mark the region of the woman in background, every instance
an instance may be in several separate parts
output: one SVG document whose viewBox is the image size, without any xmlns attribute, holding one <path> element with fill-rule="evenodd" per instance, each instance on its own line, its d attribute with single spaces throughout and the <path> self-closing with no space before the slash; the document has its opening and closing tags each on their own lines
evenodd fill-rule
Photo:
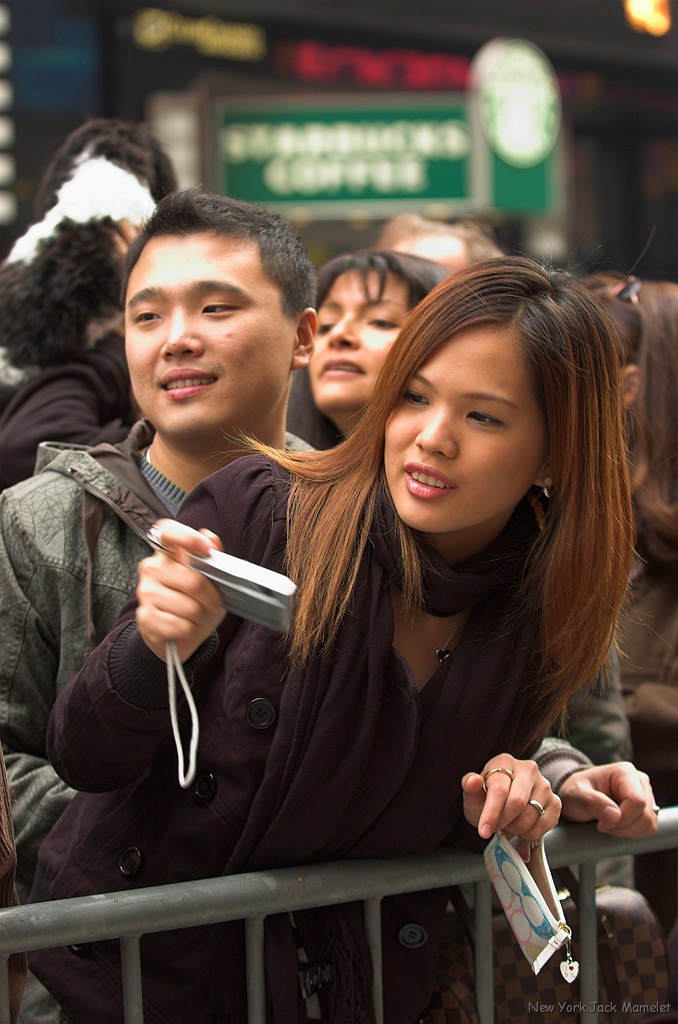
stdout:
<svg viewBox="0 0 678 1024">
<path fill-rule="evenodd" d="M 337 257 L 324 265 L 319 272 L 317 301 L 319 322 L 314 353 L 309 367 L 294 375 L 288 408 L 287 427 L 318 450 L 330 448 L 339 442 L 358 421 L 374 389 L 379 372 L 407 314 L 449 272 L 438 264 L 421 257 L 387 251 L 362 250 Z"/>
<path fill-rule="evenodd" d="M 621 676 L 626 710 L 631 728 L 634 763 L 650 775 L 659 806 L 678 805 L 678 284 L 667 281 L 643 281 L 598 275 L 588 282 L 618 325 L 630 456 L 637 554 L 631 573 L 631 598 L 620 619 Z M 666 850 L 636 856 L 636 886 L 647 895 L 668 931 L 676 919 L 676 850 Z"/>
</svg>

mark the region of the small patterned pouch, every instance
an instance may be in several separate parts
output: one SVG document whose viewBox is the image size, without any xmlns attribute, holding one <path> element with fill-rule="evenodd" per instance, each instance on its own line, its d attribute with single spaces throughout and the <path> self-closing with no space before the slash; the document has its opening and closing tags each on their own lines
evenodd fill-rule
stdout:
<svg viewBox="0 0 678 1024">
<path fill-rule="evenodd" d="M 560 965 L 561 974 L 569 982 L 575 981 L 580 966 L 572 959 L 570 945 L 571 930 L 566 922 L 544 851 L 543 840 L 532 844 L 520 841 L 516 838 L 510 840 L 501 833 L 497 833 L 485 849 L 484 857 L 489 876 L 520 948 L 536 975 L 556 950 L 565 945 L 566 958 Z"/>
</svg>

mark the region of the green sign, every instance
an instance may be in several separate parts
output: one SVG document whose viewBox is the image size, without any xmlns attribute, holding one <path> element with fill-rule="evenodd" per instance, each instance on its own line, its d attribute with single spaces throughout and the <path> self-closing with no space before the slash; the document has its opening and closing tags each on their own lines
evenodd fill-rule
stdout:
<svg viewBox="0 0 678 1024">
<path fill-rule="evenodd" d="M 472 97 L 471 118 L 475 137 L 482 136 L 483 144 L 474 146 L 474 175 L 491 197 L 493 206 L 506 212 L 535 213 L 554 210 L 561 205 L 561 177 L 562 155 L 560 148 L 561 100 L 555 73 L 544 53 L 530 42 L 513 39 L 496 39 L 486 44 L 475 57 L 472 66 Z"/>
<path fill-rule="evenodd" d="M 224 193 L 291 213 L 303 212 L 312 217 L 345 219 L 357 214 L 386 218 L 402 211 L 422 210 L 442 217 L 499 210 L 528 213 L 552 211 L 561 205 L 560 100 L 554 73 L 541 51 L 527 42 L 499 40 L 483 48 L 474 63 L 474 81 L 471 93 L 328 96 L 314 100 L 302 95 L 220 100 L 215 109 L 216 186 Z"/>
<path fill-rule="evenodd" d="M 442 96 L 356 97 L 341 102 L 328 95 L 322 104 L 290 96 L 274 104 L 270 99 L 219 104 L 216 149 L 219 185 L 224 193 L 286 210 L 303 207 L 318 216 L 343 218 L 358 210 L 374 215 L 391 216 L 395 211 L 437 204 L 452 212 L 480 206 L 481 197 L 473 194 L 470 171 L 471 139 L 465 98 L 453 93 Z"/>
</svg>

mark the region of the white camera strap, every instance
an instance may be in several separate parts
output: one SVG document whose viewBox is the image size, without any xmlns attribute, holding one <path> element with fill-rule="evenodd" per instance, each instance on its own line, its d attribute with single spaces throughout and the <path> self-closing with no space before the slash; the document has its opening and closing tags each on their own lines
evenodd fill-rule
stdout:
<svg viewBox="0 0 678 1024">
<path fill-rule="evenodd" d="M 177 753 L 178 767 L 178 780 L 182 788 L 187 789 L 192 783 L 196 774 L 197 751 L 199 738 L 199 717 L 192 691 L 185 674 L 178 653 L 175 641 L 167 641 L 166 646 L 167 677 L 170 715 L 172 730 Z M 178 723 L 177 696 L 176 678 L 178 677 L 189 707 L 191 718 L 191 735 L 189 745 L 188 768 L 185 772 L 184 752 Z"/>
</svg>

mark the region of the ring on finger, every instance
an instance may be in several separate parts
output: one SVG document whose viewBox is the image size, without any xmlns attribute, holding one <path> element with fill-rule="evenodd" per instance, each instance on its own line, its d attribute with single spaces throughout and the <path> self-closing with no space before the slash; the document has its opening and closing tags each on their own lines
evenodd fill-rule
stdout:
<svg viewBox="0 0 678 1024">
<path fill-rule="evenodd" d="M 486 772 L 483 778 L 483 788 L 487 794 L 487 780 L 492 774 L 497 773 L 501 773 L 506 775 L 513 781 L 514 777 L 513 773 L 508 769 L 501 767 L 494 767 Z"/>
<path fill-rule="evenodd" d="M 529 805 L 533 806 L 537 811 L 540 817 L 545 814 L 545 810 L 543 806 L 539 801 L 535 799 L 529 800 Z"/>
</svg>

